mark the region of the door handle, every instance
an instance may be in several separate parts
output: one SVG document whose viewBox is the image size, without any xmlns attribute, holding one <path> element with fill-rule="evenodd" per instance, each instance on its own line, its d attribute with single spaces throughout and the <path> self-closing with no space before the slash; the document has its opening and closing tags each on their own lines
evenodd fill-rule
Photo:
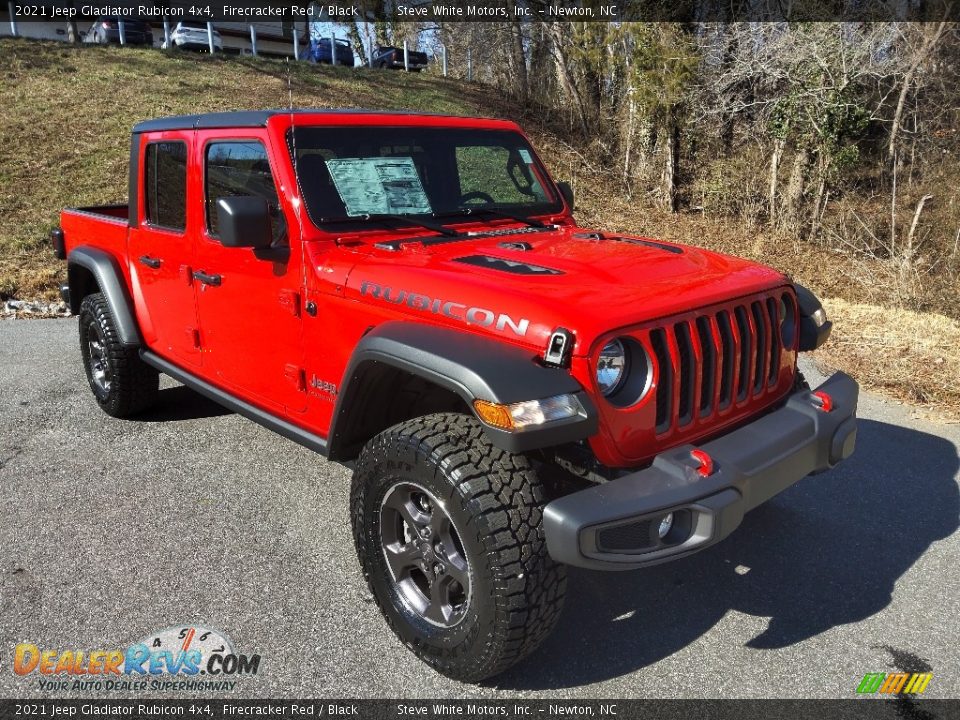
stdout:
<svg viewBox="0 0 960 720">
<path fill-rule="evenodd" d="M 192 276 L 197 280 L 206 285 L 216 286 L 220 286 L 222 281 L 222 276 L 218 274 L 208 274 L 202 271 L 195 271 Z"/>
<path fill-rule="evenodd" d="M 138 258 L 140 263 L 149 267 L 153 269 L 160 269 L 163 260 L 157 258 L 153 258 L 148 255 L 143 255 Z"/>
</svg>

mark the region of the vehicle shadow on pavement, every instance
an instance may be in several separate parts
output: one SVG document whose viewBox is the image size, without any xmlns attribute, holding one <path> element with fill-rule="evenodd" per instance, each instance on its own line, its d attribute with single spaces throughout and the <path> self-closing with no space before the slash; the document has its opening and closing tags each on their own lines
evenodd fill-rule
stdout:
<svg viewBox="0 0 960 720">
<path fill-rule="evenodd" d="M 609 573 L 575 570 L 570 572 L 566 608 L 554 633 L 530 658 L 490 682 L 504 689 L 544 689 L 579 686 L 621 676 L 661 660 L 695 642 L 732 610 L 770 620 L 767 629 L 746 642 L 729 637 L 730 649 L 714 648 L 720 655 L 742 652 L 734 643 L 758 650 L 786 648 L 840 625 L 861 621 L 889 605 L 895 583 L 935 542 L 957 531 L 960 501 L 956 476 L 960 465 L 954 445 L 937 436 L 876 421 L 859 420 L 857 452 L 848 461 L 832 471 L 807 478 L 747 516 L 731 537 L 702 553 L 671 563 L 635 572 Z"/>
<path fill-rule="evenodd" d="M 162 422 L 209 418 L 232 414 L 232 411 L 185 386 L 165 387 L 159 391 L 156 403 L 150 410 L 130 419 L 141 422 Z"/>
</svg>

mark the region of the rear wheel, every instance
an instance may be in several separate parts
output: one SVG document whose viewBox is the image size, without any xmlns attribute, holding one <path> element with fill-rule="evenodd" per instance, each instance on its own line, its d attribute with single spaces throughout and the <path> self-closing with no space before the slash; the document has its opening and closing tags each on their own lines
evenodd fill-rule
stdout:
<svg viewBox="0 0 960 720">
<path fill-rule="evenodd" d="M 157 371 L 142 361 L 136 349 L 125 346 L 120 341 L 114 317 L 104 296 L 97 293 L 86 296 L 82 301 L 79 316 L 80 347 L 84 366 L 89 385 L 100 407 L 109 415 L 120 418 L 133 415 L 145 410 L 155 402 L 159 387 L 159 375 Z"/>
<path fill-rule="evenodd" d="M 455 679 L 475 682 L 501 672 L 534 650 L 553 628 L 560 614 L 565 590 L 565 569 L 547 554 L 542 525 L 544 491 L 531 463 L 524 457 L 499 450 L 489 442 L 477 420 L 460 414 L 436 414 L 398 424 L 371 440 L 360 455 L 352 482 L 351 515 L 356 549 L 368 585 L 388 624 L 411 651 L 438 671 Z"/>
</svg>

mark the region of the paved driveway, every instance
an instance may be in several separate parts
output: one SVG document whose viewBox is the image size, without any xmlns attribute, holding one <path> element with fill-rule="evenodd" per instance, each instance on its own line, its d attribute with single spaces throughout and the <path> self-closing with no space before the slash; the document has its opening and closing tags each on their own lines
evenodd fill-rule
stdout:
<svg viewBox="0 0 960 720">
<path fill-rule="evenodd" d="M 11 672 L 13 646 L 26 641 L 58 649 L 125 647 L 162 628 L 194 622 L 224 631 L 240 652 L 262 654 L 260 674 L 238 680 L 236 696 L 637 698 L 642 697 L 850 697 L 863 673 L 930 668 L 934 675 L 927 697 L 960 697 L 960 554 L 958 474 L 960 427 L 915 420 L 910 409 L 869 394 L 862 398 L 858 452 L 843 468 L 805 480 L 749 515 L 733 537 L 696 556 L 645 571 L 617 574 L 572 571 L 565 612 L 555 633 L 531 658 L 484 687 L 450 682 L 414 659 L 390 634 L 364 589 L 352 549 L 347 514 L 349 472 L 166 380 L 156 412 L 136 421 L 115 421 L 97 410 L 82 375 L 74 320 L 0 321 L 0 697 L 38 696 L 37 675 L 21 678 Z"/>
</svg>

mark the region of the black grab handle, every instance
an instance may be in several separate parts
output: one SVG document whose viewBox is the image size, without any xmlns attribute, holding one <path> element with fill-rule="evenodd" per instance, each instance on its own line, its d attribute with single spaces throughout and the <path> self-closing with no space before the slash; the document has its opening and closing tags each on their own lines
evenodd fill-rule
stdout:
<svg viewBox="0 0 960 720">
<path fill-rule="evenodd" d="M 222 279 L 221 275 L 217 274 L 208 274 L 202 271 L 195 271 L 192 276 L 197 280 L 207 285 L 217 286 L 221 285 Z"/>
</svg>

